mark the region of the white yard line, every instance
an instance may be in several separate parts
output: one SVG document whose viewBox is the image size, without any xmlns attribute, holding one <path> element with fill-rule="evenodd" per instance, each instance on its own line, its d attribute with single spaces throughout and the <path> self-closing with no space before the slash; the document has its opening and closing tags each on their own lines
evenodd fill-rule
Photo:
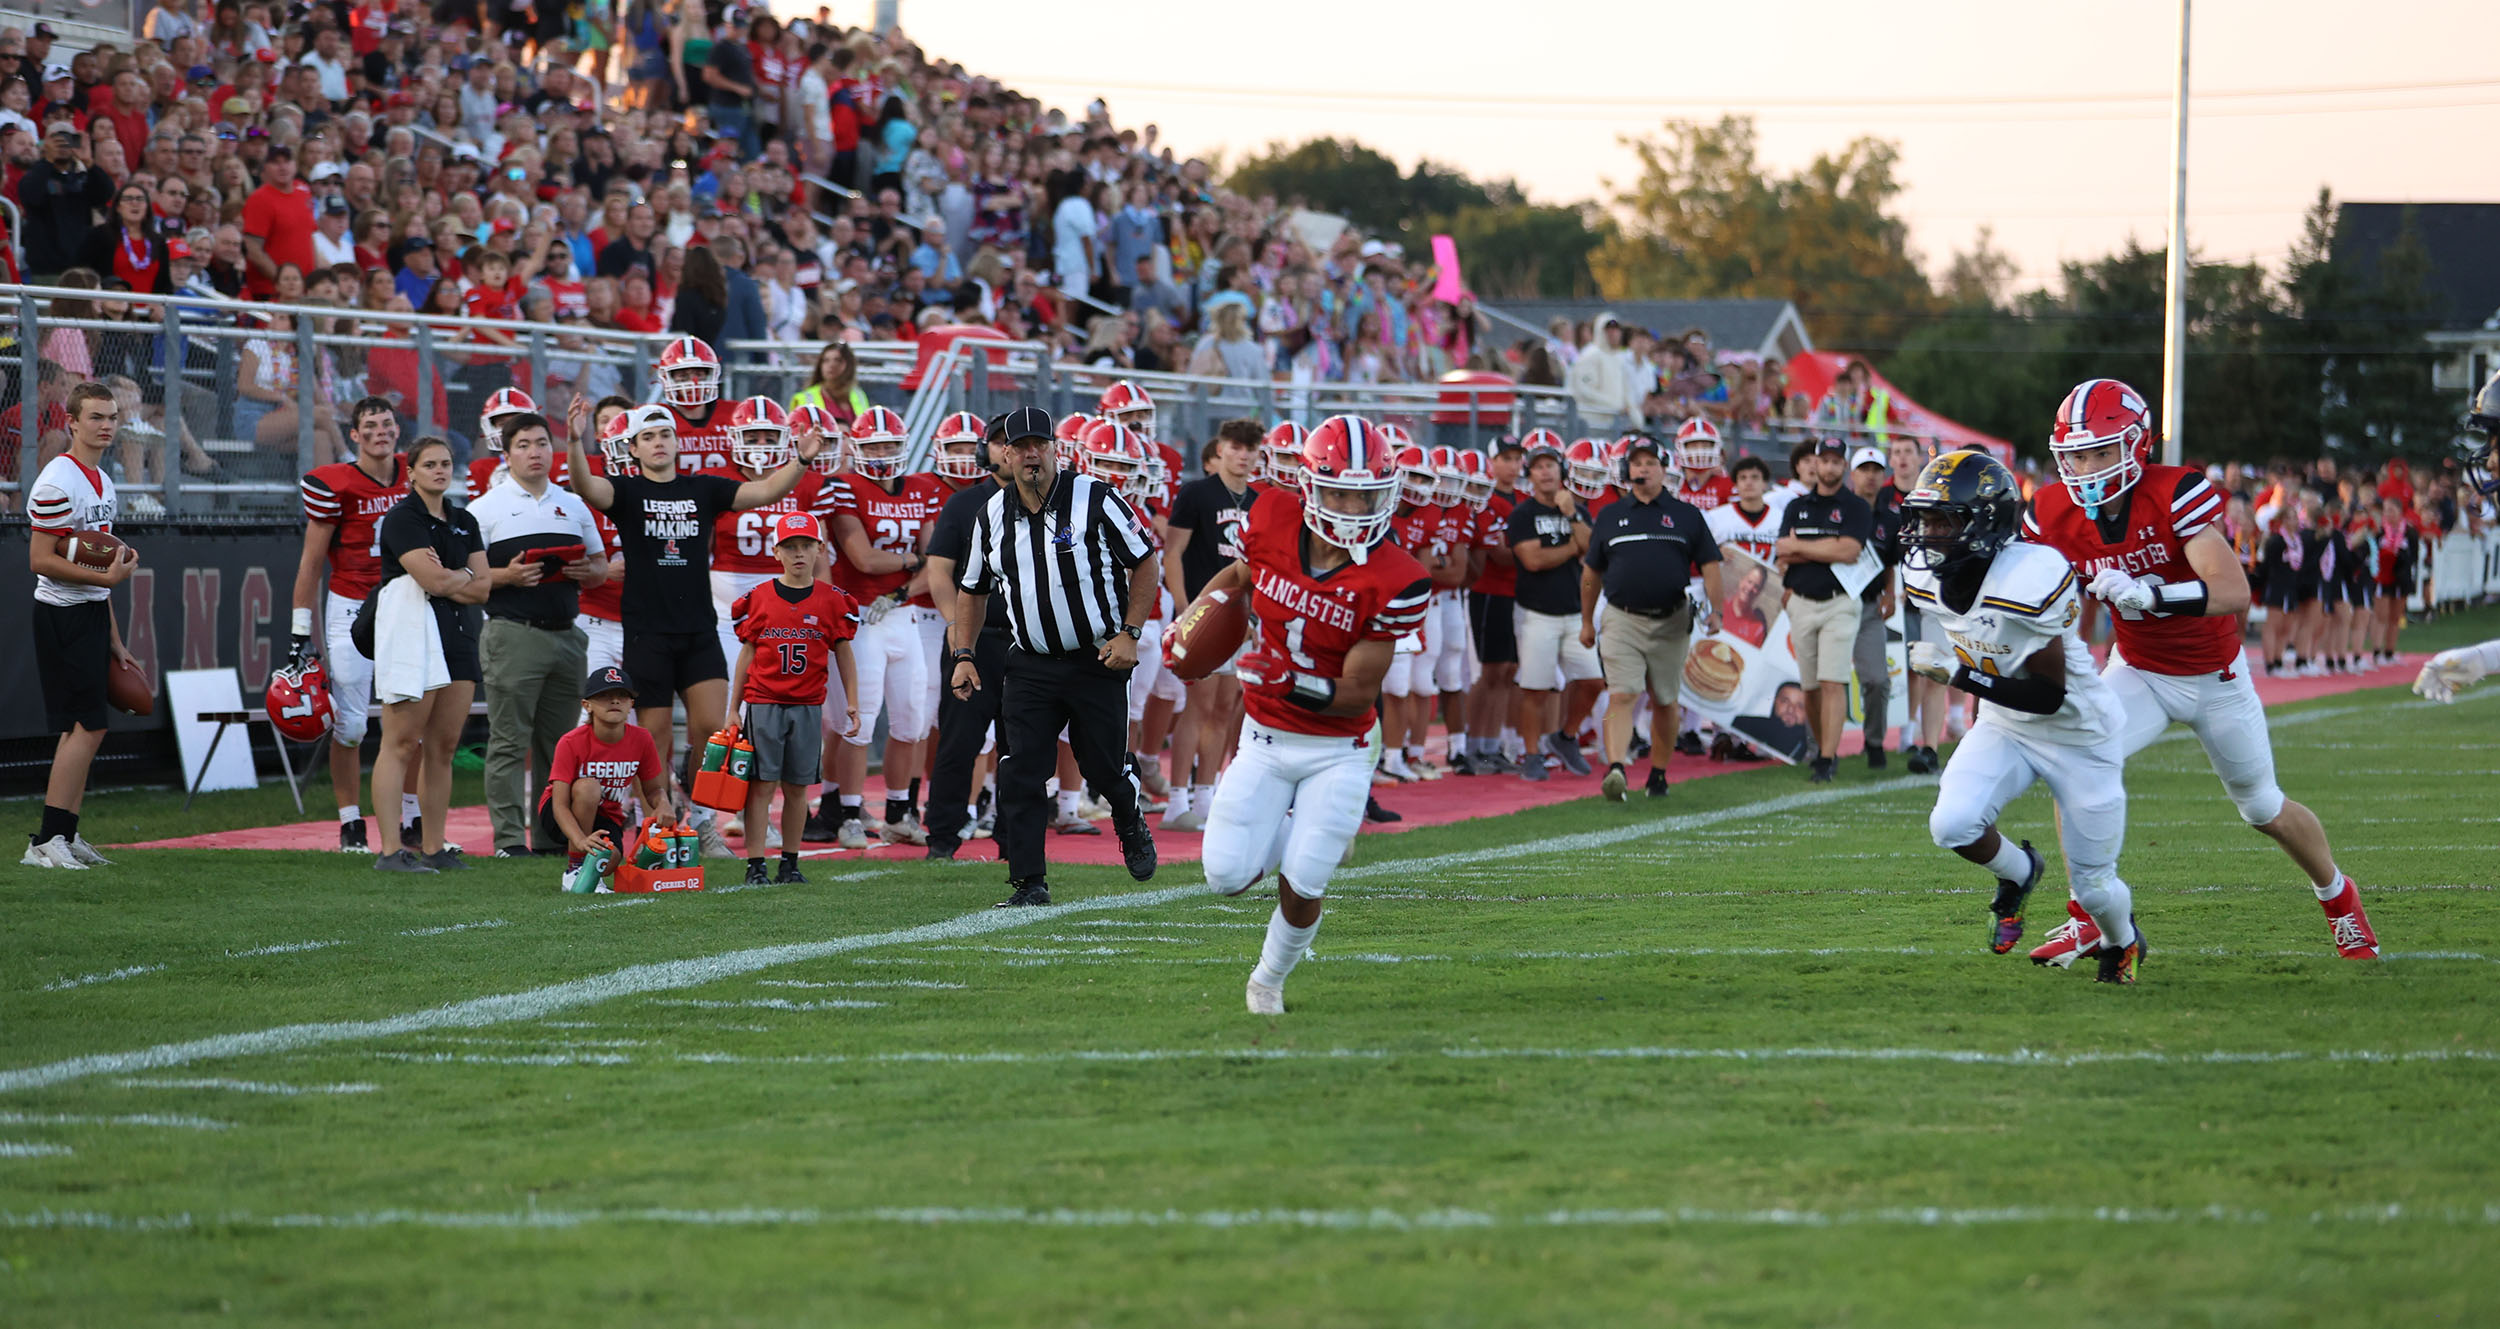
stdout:
<svg viewBox="0 0 2500 1329">
<path fill-rule="evenodd" d="M 881 1009 L 889 1004 L 881 1001 L 846 999 L 798 1001 L 780 998 L 722 1000 L 700 999 L 655 999 L 651 1004 L 657 1006 L 705 1009 L 753 1009 L 796 1012 L 836 1010 Z"/>
<path fill-rule="evenodd" d="M 108 971 L 61 979 L 45 985 L 42 990 L 48 992 L 67 990 L 109 982 L 161 971 L 166 968 L 166 964 L 159 964 L 131 966 Z"/>
<path fill-rule="evenodd" d="M 509 925 L 508 920 L 497 918 L 455 924 L 402 930 L 397 935 L 409 937 L 427 937 L 476 930 L 501 928 Z"/>
<path fill-rule="evenodd" d="M 276 944 L 242 950 L 227 950 L 226 958 L 235 959 L 306 952 L 348 944 L 343 940 L 317 940 L 304 942 Z"/>
<path fill-rule="evenodd" d="M 115 1081 L 118 1086 L 128 1088 L 223 1091 L 288 1097 L 310 1095 L 349 1095 L 375 1092 L 379 1086 L 369 1083 L 336 1083 L 324 1085 L 298 1085 L 217 1078 L 185 1079 L 144 1079 L 131 1078 Z"/>
<path fill-rule="evenodd" d="M 0 1159 L 15 1158 L 36 1158 L 70 1156 L 73 1152 L 71 1148 L 62 1145 L 32 1142 L 0 1141 Z"/>
<path fill-rule="evenodd" d="M 230 1129 L 230 1123 L 194 1116 L 151 1114 L 135 1114 L 112 1116 L 99 1116 L 13 1112 L 0 1112 L 0 1125 L 104 1125 L 220 1131 Z"/>
</svg>

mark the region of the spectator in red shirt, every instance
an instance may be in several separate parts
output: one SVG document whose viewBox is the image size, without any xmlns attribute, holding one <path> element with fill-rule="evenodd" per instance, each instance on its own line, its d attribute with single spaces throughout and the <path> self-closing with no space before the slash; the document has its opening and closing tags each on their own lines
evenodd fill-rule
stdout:
<svg viewBox="0 0 2500 1329">
<path fill-rule="evenodd" d="M 135 71 L 123 70 L 113 81 L 114 101 L 96 110 L 90 119 L 90 127 L 109 126 L 122 147 L 127 162 L 139 162 L 144 155 L 150 131 L 148 116 L 151 93 L 147 80 Z"/>
</svg>

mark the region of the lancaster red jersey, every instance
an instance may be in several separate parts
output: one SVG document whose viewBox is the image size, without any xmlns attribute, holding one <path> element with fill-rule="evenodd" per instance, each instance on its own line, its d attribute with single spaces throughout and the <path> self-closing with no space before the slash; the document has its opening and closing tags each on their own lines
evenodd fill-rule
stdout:
<svg viewBox="0 0 2500 1329">
<path fill-rule="evenodd" d="M 1474 529 L 1474 512 L 1463 503 L 1437 506 L 1430 510 L 1436 515 L 1433 539 L 1436 546 L 1449 557 L 1457 560 L 1464 566 Z"/>
<path fill-rule="evenodd" d="M 1304 558 L 1305 528 L 1301 498 L 1281 491 L 1262 495 L 1236 530 L 1243 558 L 1252 568 L 1254 592 L 1251 604 L 1261 649 L 1288 657 L 1295 669 L 1332 679 L 1343 677 L 1345 656 L 1358 642 L 1390 640 L 1421 629 L 1432 592 L 1429 575 L 1413 556 L 1390 542 L 1371 549 L 1365 562 L 1347 564 L 1313 576 Z M 1372 711 L 1353 716 L 1321 716 L 1257 689 L 1245 689 L 1247 712 L 1263 725 L 1292 732 L 1335 737 L 1360 737 L 1372 727 Z"/>
<path fill-rule="evenodd" d="M 1475 547 L 1488 551 L 1507 548 L 1507 524 L 1516 497 L 1497 490 L 1491 496 L 1485 509 L 1477 514 L 1470 541 Z M 1497 563 L 1489 555 L 1472 589 L 1489 596 L 1514 596 L 1516 589 L 1516 563 Z"/>
<path fill-rule="evenodd" d="M 2085 583 L 2102 569 L 2113 567 L 2140 579 L 2168 583 L 2198 580 L 2185 555 L 2188 541 L 2221 519 L 2226 501 L 2199 470 L 2152 464 L 2115 506 L 2104 506 L 2098 519 L 2087 517 L 2062 484 L 2043 485 L 2035 495 L 2024 519 L 2024 537 L 2059 550 Z M 2213 673 L 2230 669 L 2241 652 L 2241 627 L 2237 615 L 2180 616 L 2112 611 L 2118 651 L 2129 664 L 2149 672 L 2174 675 Z"/>
<path fill-rule="evenodd" d="M 1732 479 L 1724 473 L 1714 472 L 1698 487 L 1691 486 L 1688 481 L 1680 481 L 1676 497 L 1704 512 L 1734 502 L 1734 491 Z"/>
<path fill-rule="evenodd" d="M 1610 486 L 1602 490 L 1597 498 L 1579 500 L 1579 510 L 1592 524 L 1598 514 L 1619 496 L 1619 491 Z"/>
<path fill-rule="evenodd" d="M 860 521 L 872 549 L 909 556 L 920 550 L 925 530 L 933 524 L 950 490 L 934 475 L 923 473 L 901 477 L 891 494 L 876 482 L 853 473 L 831 481 L 828 512 L 834 516 L 847 515 Z M 900 589 L 910 581 L 910 574 L 901 570 L 871 574 L 839 561 L 832 580 L 862 604 Z"/>
<path fill-rule="evenodd" d="M 698 424 L 681 409 L 670 406 L 678 445 L 677 467 L 680 473 L 739 474 L 731 456 L 733 442 L 729 428 L 733 404 L 722 399 L 711 405 L 703 422 Z"/>
<path fill-rule="evenodd" d="M 1429 505 L 1410 505 L 1402 503 L 1391 523 L 1389 540 L 1419 560 L 1439 550 L 1440 507 Z"/>
<path fill-rule="evenodd" d="M 791 493 L 771 504 L 749 510 L 726 512 L 716 519 L 712 570 L 725 572 L 779 574 L 783 569 L 769 542 L 771 528 L 777 516 L 804 511 L 830 521 L 829 498 L 825 477 L 812 469 L 803 473 Z"/>
<path fill-rule="evenodd" d="M 959 481 L 939 476 L 942 493 L 938 501 L 941 512 L 946 501 L 972 484 L 989 482 L 979 480 Z M 905 603 L 911 606 L 935 609 L 934 598 L 925 590 L 919 594 L 908 598 Z M 1162 541 L 1150 522 L 1147 527 L 1148 537 L 1154 541 L 1158 549 L 1162 548 Z M 830 520 L 828 516 L 827 525 L 830 534 Z"/>
<path fill-rule="evenodd" d="M 329 591 L 344 598 L 361 600 L 372 594 L 382 578 L 377 536 L 380 520 L 408 492 L 405 456 L 393 456 L 393 480 L 381 485 L 351 461 L 323 465 L 306 474 L 300 485 L 305 520 L 334 526 L 329 553 Z"/>
<path fill-rule="evenodd" d="M 611 561 L 610 575 L 597 586 L 580 592 L 578 598 L 578 611 L 580 615 L 612 622 L 622 622 L 622 606 L 623 578 L 621 566 L 614 561 L 620 547 L 619 532 L 606 512 L 593 508 L 592 515 L 603 542 L 602 556 Z"/>
<path fill-rule="evenodd" d="M 833 644 L 854 637 L 859 621 L 858 604 L 830 582 L 818 581 L 801 591 L 775 579 L 753 588 L 734 602 L 731 611 L 738 639 L 752 646 L 753 656 L 741 699 L 748 702 L 819 706 L 826 701 L 828 672 L 833 656 Z"/>
</svg>

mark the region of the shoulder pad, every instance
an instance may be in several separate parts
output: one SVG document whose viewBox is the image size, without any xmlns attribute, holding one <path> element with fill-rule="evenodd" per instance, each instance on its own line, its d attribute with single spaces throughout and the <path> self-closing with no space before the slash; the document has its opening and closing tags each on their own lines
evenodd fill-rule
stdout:
<svg viewBox="0 0 2500 1329">
<path fill-rule="evenodd" d="M 2037 622 L 2053 630 L 2061 630 L 2080 617 L 2078 591 L 2072 567 L 2063 556 L 2046 545 L 2018 543 L 2009 546 L 1995 560 L 1982 587 L 1981 605 Z"/>
</svg>

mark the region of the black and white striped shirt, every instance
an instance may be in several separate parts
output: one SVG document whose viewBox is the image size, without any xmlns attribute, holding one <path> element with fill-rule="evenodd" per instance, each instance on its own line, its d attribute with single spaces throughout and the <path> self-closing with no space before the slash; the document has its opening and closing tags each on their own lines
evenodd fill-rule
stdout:
<svg viewBox="0 0 2500 1329">
<path fill-rule="evenodd" d="M 1125 625 L 1129 572 L 1154 552 L 1150 536 L 1134 511 L 1112 488 L 1088 476 L 1062 469 L 1039 512 L 1029 511 L 1013 487 L 1002 487 L 980 511 L 968 550 L 958 569 L 958 584 L 966 593 L 1004 596 L 1015 646 L 1035 654 L 1061 655 L 1094 648 Z"/>
</svg>

